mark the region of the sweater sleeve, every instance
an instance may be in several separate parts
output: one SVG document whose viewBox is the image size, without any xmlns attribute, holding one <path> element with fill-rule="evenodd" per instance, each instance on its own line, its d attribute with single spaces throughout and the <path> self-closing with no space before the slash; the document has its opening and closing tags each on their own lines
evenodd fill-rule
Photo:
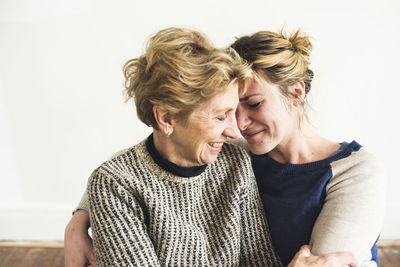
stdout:
<svg viewBox="0 0 400 267">
<path fill-rule="evenodd" d="M 312 253 L 319 255 L 342 251 L 349 251 L 355 254 L 359 266 L 371 266 L 371 248 L 379 236 L 383 222 L 385 201 L 385 178 L 382 169 L 375 158 L 365 150 L 361 150 L 354 152 L 348 157 L 332 163 L 332 177 L 326 188 L 327 195 L 322 210 L 315 223 L 312 233 L 310 243 L 312 247 Z"/>
<path fill-rule="evenodd" d="M 83 194 L 79 203 L 78 204 L 78 205 L 74 211 L 73 210 L 73 214 L 78 210 L 82 210 L 89 211 L 89 203 L 87 189 Z"/>
<path fill-rule="evenodd" d="M 127 189 L 113 177 L 98 169 L 92 175 L 89 180 L 87 191 L 89 203 L 89 209 L 95 255 L 97 266 L 160 266 L 153 244 L 147 232 L 145 221 L 145 215 L 140 204 L 130 191 Z"/>
<path fill-rule="evenodd" d="M 240 262 L 240 266 L 282 266 L 281 262 L 274 249 L 272 243 L 266 218 L 258 190 L 255 178 L 252 170 L 250 167 L 244 171 L 247 173 L 251 173 L 243 190 L 242 198 L 240 203 L 241 217 L 241 241 Z M 251 166 L 250 159 L 247 165 Z"/>
</svg>

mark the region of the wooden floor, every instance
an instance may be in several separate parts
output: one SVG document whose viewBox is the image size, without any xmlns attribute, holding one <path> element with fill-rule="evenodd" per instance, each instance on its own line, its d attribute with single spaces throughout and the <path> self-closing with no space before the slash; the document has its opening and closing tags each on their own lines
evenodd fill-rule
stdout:
<svg viewBox="0 0 400 267">
<path fill-rule="evenodd" d="M 381 262 L 380 267 L 400 267 L 400 246 L 386 246 L 382 247 L 378 247 L 378 254 L 380 261 Z"/>
<path fill-rule="evenodd" d="M 8 244 L 4 244 L 0 243 L 0 267 L 64 267 L 64 253 L 63 248 L 59 246 L 53 247 L 46 245 L 28 244 L 24 245 L 20 244 L 16 245 Z"/>
<path fill-rule="evenodd" d="M 61 243 L 45 244 L 17 244 L 0 242 L 0 267 L 64 267 L 64 252 Z M 398 241 L 394 243 L 387 243 L 379 246 L 379 251 L 378 249 L 379 257 L 381 262 L 380 267 L 400 267 L 400 245 Z"/>
</svg>

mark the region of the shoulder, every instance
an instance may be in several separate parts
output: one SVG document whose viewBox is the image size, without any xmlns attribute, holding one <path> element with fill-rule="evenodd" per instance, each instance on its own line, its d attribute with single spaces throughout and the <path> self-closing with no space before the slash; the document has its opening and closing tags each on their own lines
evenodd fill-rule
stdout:
<svg viewBox="0 0 400 267">
<path fill-rule="evenodd" d="M 354 141 L 348 145 L 352 145 L 354 143 L 359 146 L 358 148 L 349 152 L 348 156 L 342 158 L 332 162 L 331 164 L 332 172 L 332 178 L 330 183 L 331 185 L 342 181 L 351 179 L 353 182 L 372 183 L 378 184 L 379 183 L 384 183 L 385 179 L 385 173 L 381 163 L 374 154 L 371 153 L 366 149 Z"/>
<path fill-rule="evenodd" d="M 228 142 L 226 143 L 225 143 L 221 152 L 218 158 L 229 164 L 251 164 L 250 161 L 250 156 L 248 152 L 241 146 L 235 143 Z"/>
<path fill-rule="evenodd" d="M 248 153 L 250 152 L 247 141 L 243 138 L 239 138 L 237 139 L 229 139 L 227 143 L 229 144 L 233 144 L 240 147 L 246 151 Z"/>
<path fill-rule="evenodd" d="M 349 148 L 348 155 L 344 157 L 332 162 L 331 165 L 334 173 L 338 174 L 340 173 L 352 171 L 357 173 L 360 172 L 373 172 L 373 173 L 377 172 L 382 171 L 381 163 L 376 157 L 365 148 L 360 146 L 356 149 Z M 354 141 L 348 145 L 351 146 L 354 142 Z"/>
<path fill-rule="evenodd" d="M 123 180 L 133 180 L 135 171 L 134 170 L 139 168 L 143 168 L 144 164 L 140 164 L 141 160 L 140 159 L 146 155 L 143 151 L 144 147 L 143 141 L 135 146 L 125 149 L 113 154 L 113 156 L 108 160 L 104 162 L 97 168 L 93 172 L 89 180 L 89 183 L 100 182 L 106 182 L 104 181 L 113 182 L 124 183 Z"/>
</svg>

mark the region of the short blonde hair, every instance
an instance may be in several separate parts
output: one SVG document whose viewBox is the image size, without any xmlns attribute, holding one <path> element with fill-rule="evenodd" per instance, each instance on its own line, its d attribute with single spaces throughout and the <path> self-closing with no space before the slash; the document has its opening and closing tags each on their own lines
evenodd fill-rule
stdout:
<svg viewBox="0 0 400 267">
<path fill-rule="evenodd" d="M 305 82 L 305 92 L 307 95 L 311 88 L 311 84 L 314 74 L 309 68 L 310 62 L 310 56 L 312 49 L 311 39 L 299 30 L 289 35 L 284 34 L 282 29 L 279 33 L 268 31 L 261 31 L 248 36 L 240 37 L 230 46 L 237 51 L 240 56 L 250 64 L 256 73 L 260 73 L 262 77 L 266 78 L 271 82 L 279 85 L 282 95 L 289 97 L 293 97 L 288 90 L 288 86 L 296 82 L 301 81 Z M 306 101 L 299 103 L 301 108 L 301 117 L 307 117 L 305 110 Z"/>
<path fill-rule="evenodd" d="M 230 83 L 237 82 L 241 85 L 251 77 L 251 70 L 233 49 L 216 49 L 205 35 L 197 31 L 179 28 L 168 28 L 158 32 L 148 41 L 145 53 L 141 56 L 127 61 L 124 67 L 126 100 L 134 98 L 139 119 L 149 126 L 158 129 L 152 109 L 155 104 L 167 109 L 176 119 L 186 119 L 193 110 L 216 95 L 225 91 Z"/>
</svg>

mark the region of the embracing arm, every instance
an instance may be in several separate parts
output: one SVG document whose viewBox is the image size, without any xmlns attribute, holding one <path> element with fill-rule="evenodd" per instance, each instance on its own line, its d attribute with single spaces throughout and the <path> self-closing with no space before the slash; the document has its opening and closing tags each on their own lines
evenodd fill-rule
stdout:
<svg viewBox="0 0 400 267">
<path fill-rule="evenodd" d="M 142 208 L 133 194 L 111 176 L 98 169 L 94 173 L 89 180 L 87 192 L 88 192 L 90 215 L 90 220 L 92 229 L 96 260 L 98 266 L 126 266 L 131 264 L 135 264 L 139 266 L 160 266 L 153 244 L 148 235 L 145 220 L 145 215 Z"/>
<path fill-rule="evenodd" d="M 385 199 L 385 179 L 381 168 L 374 157 L 363 149 L 346 158 L 332 163 L 332 169 L 333 175 L 331 180 L 327 185 L 326 189 L 327 195 L 322 210 L 315 223 L 311 238 L 312 254 L 319 255 L 342 251 L 348 251 L 353 253 L 360 264 L 367 262 L 371 260 L 371 255 L 370 251 L 374 243 L 378 239 L 383 222 Z"/>
<path fill-rule="evenodd" d="M 269 229 L 265 217 L 255 180 L 245 192 L 241 206 L 242 216 L 241 259 L 240 266 L 282 266 L 280 260 L 273 247 L 271 237 L 269 233 Z M 313 255 L 310 250 L 309 246 L 302 246 L 288 266 L 289 267 L 341 267 L 346 266 L 355 267 L 357 261 L 353 254 L 349 252 L 325 253 L 319 256 Z"/>
<path fill-rule="evenodd" d="M 91 238 L 88 233 L 89 223 L 89 215 L 88 211 L 84 210 L 77 210 L 73 215 L 67 226 L 65 230 L 64 243 L 64 249 L 65 267 L 84 267 L 88 264 L 94 267 L 96 267 L 95 257 L 93 251 L 93 243 Z"/>
</svg>

